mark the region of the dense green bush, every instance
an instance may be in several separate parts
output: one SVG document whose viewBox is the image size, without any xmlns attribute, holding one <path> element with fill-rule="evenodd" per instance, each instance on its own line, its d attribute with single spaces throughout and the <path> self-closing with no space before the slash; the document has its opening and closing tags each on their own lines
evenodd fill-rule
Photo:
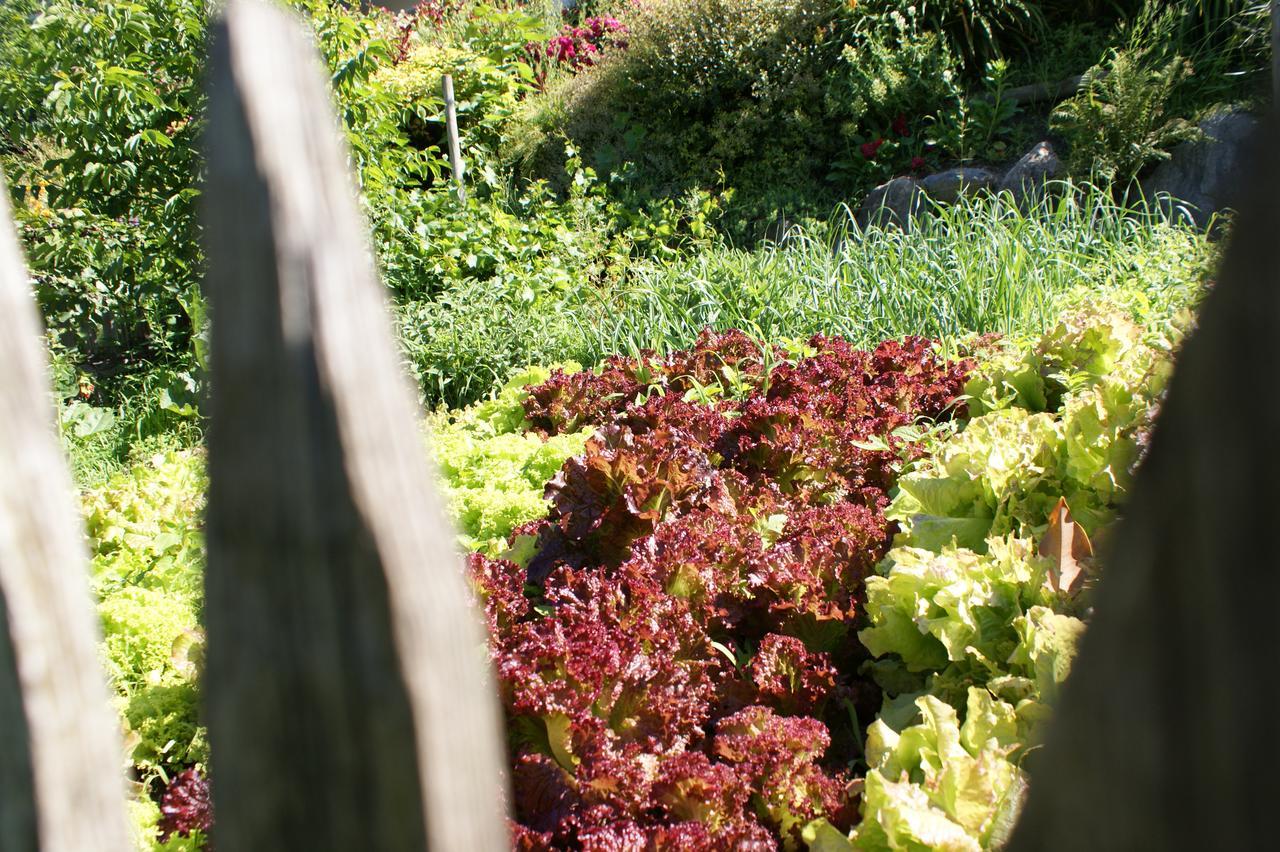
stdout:
<svg viewBox="0 0 1280 852">
<path fill-rule="evenodd" d="M 151 0 L 117 3 L 54 0 L 3 7 L 0 156 L 11 181 L 20 227 L 47 323 L 73 372 L 89 372 L 98 390 L 93 403 L 106 403 L 124 422 L 132 410 L 140 417 L 172 422 L 195 414 L 203 352 L 204 305 L 198 289 L 202 266 L 194 204 L 198 191 L 198 137 L 204 109 L 198 83 L 203 61 L 207 10 L 203 0 Z M 664 254 L 681 245 L 705 241 L 721 204 L 707 193 L 647 201 L 615 192 L 570 156 L 562 196 L 541 183 L 522 187 L 505 174 L 498 156 L 510 116 L 534 85 L 525 45 L 550 33 L 540 6 L 530 15 L 521 4 L 469 3 L 444 25 L 322 0 L 293 0 L 313 30 L 333 85 L 373 243 L 388 287 L 400 299 L 427 299 L 467 284 L 500 293 L 510 311 L 581 281 L 605 285 L 633 255 Z M 448 182 L 439 84 L 444 71 L 455 74 L 470 198 L 460 204 Z M 152 407 L 125 401 L 141 388 L 156 401 Z"/>
<path fill-rule="evenodd" d="M 0 65 L 0 157 L 16 201 L 16 214 L 42 309 L 60 344 L 96 361 L 111 359 L 110 370 L 127 360 L 171 359 L 186 352 L 201 266 L 196 236 L 194 208 L 199 161 L 196 145 L 204 103 L 199 86 L 204 53 L 206 6 L 204 0 L 53 0 L 17 5 L 0 16 L 3 61 Z"/>
<path fill-rule="evenodd" d="M 594 66 L 555 85 L 535 111 L 525 144 L 544 173 L 552 171 L 560 134 L 567 134 L 602 170 L 611 171 L 628 162 L 640 184 L 659 194 L 694 186 L 730 185 L 757 196 L 762 186 L 793 185 L 808 180 L 825 162 L 823 115 L 826 78 L 840 61 L 842 46 L 836 23 L 844 7 L 828 0 L 724 2 L 720 0 L 654 0 L 622 11 L 622 20 L 628 28 L 627 49 L 611 52 Z"/>
<path fill-rule="evenodd" d="M 1065 136 L 1071 147 L 1070 166 L 1075 173 L 1108 182 L 1132 180 L 1148 164 L 1168 156 L 1167 149 L 1196 135 L 1193 124 L 1170 111 L 1170 99 L 1193 70 L 1191 62 L 1178 54 L 1171 55 L 1166 42 L 1171 39 L 1176 21 L 1172 15 L 1146 15 L 1131 32 L 1125 49 L 1112 49 L 1104 61 L 1084 74 L 1079 93 L 1058 106 L 1052 117 L 1053 127 Z"/>
<path fill-rule="evenodd" d="M 851 19 L 844 30 L 841 57 L 828 82 L 825 98 L 827 133 L 833 133 L 833 150 L 826 179 L 841 189 L 855 188 L 883 181 L 912 167 L 914 158 L 926 155 L 928 117 L 958 88 L 954 57 L 943 37 L 925 27 L 920 16 L 910 7 L 902 11 L 894 10 L 881 14 L 864 14 Z M 874 155 L 867 157 L 863 145 L 875 145 Z"/>
<path fill-rule="evenodd" d="M 946 83 L 957 68 L 949 43 L 913 8 L 869 7 L 819 0 L 796 4 L 762 0 L 729 4 L 718 0 L 658 0 L 619 10 L 627 31 L 627 49 L 611 52 L 591 68 L 555 83 L 524 110 L 524 127 L 513 129 L 509 151 L 535 174 L 554 175 L 561 136 L 567 135 L 603 173 L 621 173 L 640 193 L 663 194 L 693 186 L 733 188 L 735 197 L 724 223 L 733 236 L 755 240 L 779 218 L 825 214 L 835 202 L 912 167 L 921 168 L 926 151 L 925 118 L 960 82 Z"/>
<path fill-rule="evenodd" d="M 398 20 L 377 12 L 368 15 L 311 0 L 306 7 L 326 61 L 334 71 L 335 86 L 385 282 L 398 299 L 409 301 L 445 297 L 456 288 L 477 285 L 504 300 L 508 310 L 523 310 L 546 294 L 554 294 L 577 282 L 607 283 L 633 255 L 661 254 L 678 245 L 704 240 L 720 206 L 708 193 L 694 193 L 682 199 L 639 200 L 614 192 L 570 151 L 564 161 L 564 192 L 555 194 L 546 183 L 519 184 L 503 171 L 499 154 L 518 103 L 533 90 L 532 70 L 526 62 L 525 45 L 545 32 L 544 24 L 517 5 L 510 9 L 478 2 L 454 17 L 449 27 L 438 29 L 422 18 L 411 30 L 396 29 Z M 440 82 L 446 70 L 454 75 L 468 197 L 464 203 L 455 196 L 447 174 Z"/>
<path fill-rule="evenodd" d="M 928 28 L 943 35 L 956 55 L 962 57 L 966 68 L 975 76 L 981 73 L 988 62 L 1003 56 L 1011 50 L 1024 47 L 1043 33 L 1043 17 L 1037 0 L 921 0 L 911 8 L 917 10 Z M 878 12 L 901 10 L 904 5 L 896 0 L 866 0 L 868 9 Z"/>
</svg>

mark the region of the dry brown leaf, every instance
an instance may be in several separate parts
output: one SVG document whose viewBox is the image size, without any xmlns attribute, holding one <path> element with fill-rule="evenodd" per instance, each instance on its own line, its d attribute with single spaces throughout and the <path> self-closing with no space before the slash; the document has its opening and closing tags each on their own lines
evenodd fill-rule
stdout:
<svg viewBox="0 0 1280 852">
<path fill-rule="evenodd" d="M 1039 554 L 1049 558 L 1052 562 L 1048 579 L 1050 588 L 1058 592 L 1073 595 L 1079 591 L 1085 575 L 1085 567 L 1081 564 L 1082 560 L 1093 556 L 1093 548 L 1087 535 L 1082 527 L 1073 520 L 1064 497 L 1060 498 L 1051 515 L 1049 525 L 1039 545 Z"/>
</svg>

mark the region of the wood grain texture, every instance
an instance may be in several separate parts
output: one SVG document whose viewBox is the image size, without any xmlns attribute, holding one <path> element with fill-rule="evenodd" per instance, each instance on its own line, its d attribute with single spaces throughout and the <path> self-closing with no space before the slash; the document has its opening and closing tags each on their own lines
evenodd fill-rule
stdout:
<svg viewBox="0 0 1280 852">
<path fill-rule="evenodd" d="M 98 657 L 98 623 L 91 597 L 83 531 L 71 481 L 59 443 L 39 319 L 17 243 L 4 180 L 0 179 L 0 850 L 125 852 L 130 846 L 125 819 L 122 743 Z"/>
<path fill-rule="evenodd" d="M 473 611 L 452 529 L 443 519 L 421 437 L 416 406 L 394 345 L 386 302 L 364 234 L 341 136 L 316 50 L 294 18 L 259 0 L 232 0 L 214 31 L 209 84 L 208 176 L 203 211 L 209 269 L 207 284 L 213 322 L 206 622 L 208 638 L 206 702 L 212 749 L 217 845 L 229 850 L 497 850 L 509 847 L 500 779 L 503 758 L 500 713 L 478 615 Z"/>
<path fill-rule="evenodd" d="M 1097 590 L 1095 613 L 1081 645 L 1043 752 L 1028 758 L 1032 784 L 1028 804 L 1009 847 L 1013 850 L 1256 850 L 1274 848 L 1280 747 L 1274 734 L 1280 687 L 1274 665 L 1280 653 L 1280 626 L 1274 614 L 1280 595 L 1280 573 L 1274 541 L 1278 509 L 1280 406 L 1271 395 L 1280 371 L 1280 207 L 1280 171 L 1272 154 L 1280 137 L 1270 128 L 1265 149 L 1254 151 L 1250 201 L 1242 209 L 1216 286 L 1202 307 L 1199 327 L 1180 353 L 1167 399 Z"/>
</svg>

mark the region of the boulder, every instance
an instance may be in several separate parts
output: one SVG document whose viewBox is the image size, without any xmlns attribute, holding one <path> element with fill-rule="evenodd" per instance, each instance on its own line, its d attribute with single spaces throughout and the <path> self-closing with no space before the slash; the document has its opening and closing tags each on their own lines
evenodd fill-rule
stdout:
<svg viewBox="0 0 1280 852">
<path fill-rule="evenodd" d="M 1185 210 L 1199 228 L 1207 227 L 1214 214 L 1234 203 L 1239 189 L 1247 178 L 1245 153 L 1260 123 L 1254 115 L 1240 111 L 1225 111 L 1208 118 L 1199 125 L 1205 136 L 1201 140 L 1184 143 L 1174 148 L 1169 159 L 1162 162 L 1141 184 L 1144 194 L 1150 199 L 1163 199 L 1163 204 Z"/>
<path fill-rule="evenodd" d="M 1062 177 L 1066 170 L 1049 142 L 1041 141 L 1011 167 L 1000 180 L 996 190 L 1003 192 L 1009 192 L 1019 207 L 1025 207 L 1036 202 L 1043 196 L 1046 182 Z"/>
<path fill-rule="evenodd" d="M 973 167 L 957 167 L 933 174 L 920 181 L 920 188 L 935 202 L 946 204 L 953 203 L 963 196 L 970 195 L 982 190 L 993 190 L 1001 177 L 989 169 Z"/>
<path fill-rule="evenodd" d="M 911 219 L 919 213 L 925 201 L 925 195 L 916 179 L 908 177 L 897 177 L 877 187 L 869 193 L 856 212 L 855 217 L 859 226 L 864 228 L 873 225 L 895 225 L 905 228 L 909 228 Z"/>
</svg>

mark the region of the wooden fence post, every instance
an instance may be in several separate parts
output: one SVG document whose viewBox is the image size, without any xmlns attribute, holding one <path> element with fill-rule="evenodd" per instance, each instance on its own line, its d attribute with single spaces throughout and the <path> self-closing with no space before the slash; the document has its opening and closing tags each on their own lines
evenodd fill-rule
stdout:
<svg viewBox="0 0 1280 852">
<path fill-rule="evenodd" d="M 319 55 L 297 19 L 262 0 L 229 0 L 212 39 L 203 221 L 209 267 L 207 286 L 213 326 L 206 623 L 208 640 L 205 699 L 212 748 L 216 843 L 227 850 L 496 850 L 510 847 L 504 811 L 500 712 L 480 622 L 471 605 L 453 530 L 443 519 L 421 435 L 416 404 L 395 348 L 384 290 L 377 277 Z"/>
<path fill-rule="evenodd" d="M 1273 124 L 1253 153 L 1247 201 L 1241 211 L 1215 288 L 1202 307 L 1198 327 L 1180 353 L 1169 393 L 1096 592 L 1096 604 L 1042 753 L 1029 756 L 1031 794 L 1009 850 L 1243 850 L 1274 848 L 1276 803 L 1280 794 L 1280 741 L 1274 736 L 1280 699 L 1280 625 L 1274 613 L 1280 594 L 1280 565 L 1274 540 L 1280 503 L 1279 403 L 1274 395 L 1280 381 L 1280 169 L 1270 153 L 1280 138 Z"/>
<path fill-rule="evenodd" d="M 456 113 L 456 105 L 452 75 L 444 74 L 442 80 L 442 92 L 445 108 L 449 156 L 452 175 L 455 183 L 457 196 L 460 201 L 465 203 L 467 198 L 464 180 L 464 169 L 460 152 L 460 143 Z"/>
<path fill-rule="evenodd" d="M 125 819 L 122 739 L 111 709 L 97 650 L 98 625 L 89 588 L 83 528 L 73 498 L 74 490 L 58 440 L 38 316 L 16 238 L 4 181 L 0 177 L 0 850 L 87 851 L 124 852 L 130 848 Z"/>
</svg>

